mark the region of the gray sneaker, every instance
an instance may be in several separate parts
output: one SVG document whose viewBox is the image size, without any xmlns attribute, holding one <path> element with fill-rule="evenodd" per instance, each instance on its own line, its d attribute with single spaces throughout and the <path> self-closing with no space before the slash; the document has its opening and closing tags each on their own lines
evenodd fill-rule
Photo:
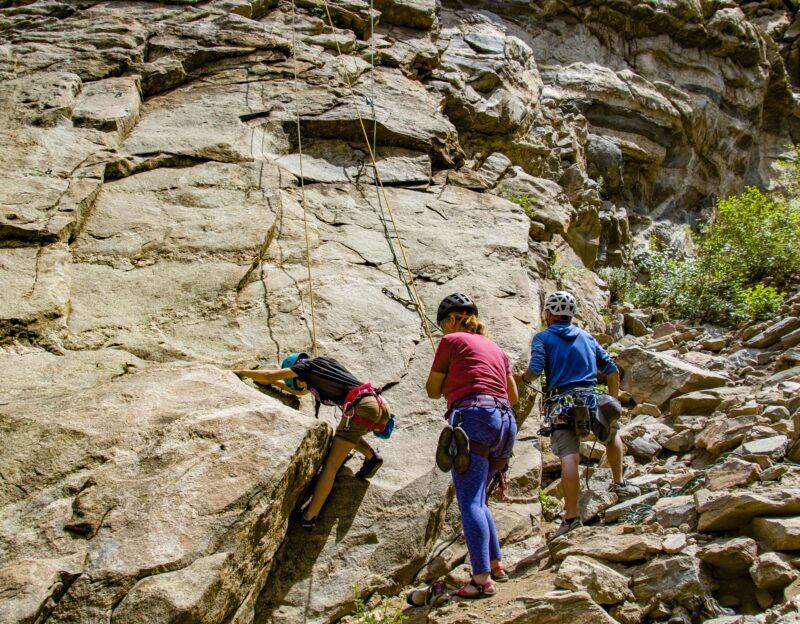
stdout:
<svg viewBox="0 0 800 624">
<path fill-rule="evenodd" d="M 583 527 L 582 522 L 580 518 L 575 518 L 568 522 L 565 518 L 560 525 L 556 530 L 550 537 L 551 541 L 568 533 L 569 532 L 575 529 Z"/>
<path fill-rule="evenodd" d="M 618 483 L 614 483 L 610 486 L 609 491 L 617 495 L 619 501 L 622 501 L 638 497 L 642 494 L 641 488 L 630 483 L 625 479 L 621 484 Z"/>
</svg>

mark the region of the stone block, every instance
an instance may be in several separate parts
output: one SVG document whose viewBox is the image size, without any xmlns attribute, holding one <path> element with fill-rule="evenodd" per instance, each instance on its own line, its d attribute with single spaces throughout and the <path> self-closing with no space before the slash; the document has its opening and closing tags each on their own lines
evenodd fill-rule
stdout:
<svg viewBox="0 0 800 624">
<path fill-rule="evenodd" d="M 706 448 L 711 454 L 716 455 L 736 447 L 743 441 L 753 426 L 759 421 L 755 415 L 731 418 L 718 418 L 714 420 L 695 436 L 695 444 L 700 448 Z"/>
<path fill-rule="evenodd" d="M 659 497 L 658 492 L 647 492 L 637 497 L 620 502 L 606 509 L 603 514 L 603 518 L 606 523 L 614 522 L 620 519 L 626 512 L 630 511 L 635 507 L 639 505 L 651 505 L 657 501 Z"/>
<path fill-rule="evenodd" d="M 724 386 L 728 380 L 725 376 L 685 362 L 674 356 L 663 353 L 655 353 L 646 351 L 640 347 L 631 347 L 624 350 L 617 356 L 616 363 L 622 370 L 622 388 L 631 393 L 637 403 L 649 402 L 661 406 L 673 397 L 693 391 Z"/>
<path fill-rule="evenodd" d="M 794 517 L 768 518 L 755 518 L 751 523 L 750 528 L 753 536 L 773 550 L 780 551 L 791 551 L 800 550 L 800 516 Z"/>
<path fill-rule="evenodd" d="M 697 524 L 698 516 L 693 495 L 680 496 L 660 498 L 653 507 L 651 515 L 648 518 L 648 522 L 656 522 L 665 528 L 678 527 L 684 524 L 688 524 L 691 529 L 695 528 Z"/>
<path fill-rule="evenodd" d="M 662 552 L 662 538 L 655 533 L 623 534 L 620 529 L 610 529 L 606 527 L 585 527 L 573 531 L 548 543 L 551 554 L 556 561 L 560 561 L 571 555 L 581 555 L 612 562 L 632 562 L 644 560 L 653 554 Z"/>
<path fill-rule="evenodd" d="M 670 408 L 670 413 L 673 418 L 683 414 L 705 415 L 713 413 L 722 401 L 722 397 L 712 392 L 697 391 L 685 394 L 672 399 L 669 404 Z"/>
<path fill-rule="evenodd" d="M 685 604 L 689 606 L 698 595 L 709 594 L 717 586 L 703 569 L 700 561 L 692 556 L 677 555 L 672 557 L 656 558 L 636 569 L 632 578 L 632 589 L 637 601 L 645 602 L 657 599 L 674 604 Z"/>
<path fill-rule="evenodd" d="M 761 472 L 760 466 L 752 462 L 745 461 L 736 457 L 729 456 L 723 463 L 707 471 L 706 476 L 706 487 L 712 491 L 723 491 L 750 484 L 758 480 Z"/>
<path fill-rule="evenodd" d="M 738 576 L 746 572 L 755 560 L 758 554 L 758 545 L 753 539 L 746 537 L 737 537 L 718 540 L 704 547 L 698 551 L 698 557 L 718 570 L 721 575 L 727 578 Z"/>
<path fill-rule="evenodd" d="M 797 578 L 800 573 L 784 560 L 777 553 L 769 552 L 760 555 L 750 567 L 750 574 L 757 587 L 764 590 L 775 591 L 783 589 Z"/>
<path fill-rule="evenodd" d="M 767 348 L 780 341 L 782 337 L 800 328 L 800 317 L 791 316 L 783 319 L 767 327 L 757 334 L 746 340 L 745 347 L 752 348 Z"/>
<path fill-rule="evenodd" d="M 700 515 L 698 527 L 700 531 L 713 530 L 729 530 L 739 528 L 754 518 L 764 516 L 790 516 L 800 514 L 800 488 L 792 487 L 783 488 L 777 485 L 767 485 L 755 491 L 741 490 L 714 492 L 704 489 L 695 493 L 698 511 Z"/>
<path fill-rule="evenodd" d="M 614 605 L 633 597 L 628 587 L 629 579 L 607 566 L 591 558 L 582 556 L 569 556 L 560 563 L 555 582 L 555 586 L 572 591 L 586 591 L 597 604 Z"/>
</svg>

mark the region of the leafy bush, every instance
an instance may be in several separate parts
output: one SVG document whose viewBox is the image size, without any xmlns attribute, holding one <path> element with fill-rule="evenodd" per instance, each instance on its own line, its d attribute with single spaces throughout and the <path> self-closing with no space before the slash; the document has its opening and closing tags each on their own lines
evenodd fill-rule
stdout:
<svg viewBox="0 0 800 624">
<path fill-rule="evenodd" d="M 543 517 L 548 520 L 553 520 L 560 510 L 560 503 L 556 498 L 545 493 L 541 487 L 538 493 L 539 501 L 541 505 Z"/>
<path fill-rule="evenodd" d="M 779 292 L 773 287 L 759 283 L 745 290 L 742 296 L 741 308 L 739 312 L 740 317 L 756 320 L 765 320 L 771 318 L 776 312 L 781 303 L 785 297 L 785 293 Z"/>
<path fill-rule="evenodd" d="M 611 302 L 619 302 L 627 300 L 635 287 L 635 278 L 633 274 L 629 269 L 618 267 L 605 267 L 598 271 L 599 276 L 605 281 L 610 292 Z"/>
<path fill-rule="evenodd" d="M 785 287 L 800 272 L 800 211 L 781 197 L 771 198 L 754 187 L 748 187 L 742 195 L 719 201 L 711 221 L 704 230 L 699 257 L 715 265 L 728 276 L 737 278 L 747 285 L 767 280 L 777 287 Z"/>
<path fill-rule="evenodd" d="M 675 250 L 653 242 L 649 253 L 641 263 L 641 269 L 651 277 L 648 283 L 633 290 L 631 298 L 637 305 L 662 305 L 672 317 L 691 318 L 728 325 L 769 318 L 776 311 L 784 296 L 780 289 L 788 287 L 800 277 L 800 210 L 779 198 L 774 199 L 750 186 L 742 195 L 719 201 L 708 224 L 697 238 L 697 254 L 693 257 L 683 257 Z"/>
<path fill-rule="evenodd" d="M 708 222 L 695 237 L 696 253 L 688 258 L 674 248 L 652 241 L 650 251 L 639 263 L 639 269 L 650 277 L 647 284 L 627 286 L 625 276 L 608 270 L 602 275 L 612 289 L 612 296 L 621 295 L 641 306 L 663 306 L 672 317 L 697 319 L 727 325 L 735 325 L 742 321 L 763 320 L 773 316 L 785 296 L 783 291 L 800 283 L 800 145 L 795 147 L 796 161 L 780 162 L 782 192 L 769 195 L 753 187 L 747 187 L 741 195 L 719 200 Z"/>
</svg>

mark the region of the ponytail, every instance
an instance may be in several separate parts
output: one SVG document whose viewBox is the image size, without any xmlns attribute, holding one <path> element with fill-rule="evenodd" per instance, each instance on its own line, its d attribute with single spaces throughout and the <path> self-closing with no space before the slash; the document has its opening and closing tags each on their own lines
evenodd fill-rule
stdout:
<svg viewBox="0 0 800 624">
<path fill-rule="evenodd" d="M 486 336 L 486 325 L 481 321 L 477 315 L 473 314 L 455 313 L 451 313 L 451 315 L 456 321 L 456 331 L 463 331 L 469 333 Z"/>
</svg>

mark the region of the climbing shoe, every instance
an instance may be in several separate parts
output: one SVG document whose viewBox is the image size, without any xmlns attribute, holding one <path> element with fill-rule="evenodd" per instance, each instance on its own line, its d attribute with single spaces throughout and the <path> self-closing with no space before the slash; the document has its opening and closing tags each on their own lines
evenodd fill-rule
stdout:
<svg viewBox="0 0 800 624">
<path fill-rule="evenodd" d="M 302 510 L 298 509 L 291 514 L 291 519 L 295 521 L 302 527 L 308 529 L 314 529 L 316 521 L 317 518 L 315 517 L 311 519 L 306 519 L 303 514 Z"/>
<path fill-rule="evenodd" d="M 462 428 L 457 426 L 453 430 L 453 441 L 456 448 L 455 456 L 453 459 L 453 464 L 457 473 L 462 474 L 466 472 L 469 468 L 470 462 L 470 458 L 469 439 L 466 433 Z"/>
<path fill-rule="evenodd" d="M 564 519 L 560 525 L 556 530 L 550 537 L 551 541 L 552 540 L 562 536 L 575 529 L 583 527 L 581 519 L 579 517 L 568 520 Z"/>
<path fill-rule="evenodd" d="M 436 454 L 436 463 L 438 468 L 444 472 L 449 472 L 453 464 L 453 457 L 450 449 L 453 437 L 453 429 L 448 423 L 441 432 L 437 445 Z"/>
<path fill-rule="evenodd" d="M 409 591 L 406 597 L 406 602 L 411 606 L 416 607 L 420 607 L 426 605 L 427 588 L 425 589 L 414 589 Z"/>
<path fill-rule="evenodd" d="M 617 495 L 619 502 L 640 496 L 642 492 L 640 488 L 630 483 L 626 479 L 621 483 L 615 483 L 610 486 L 609 491 Z"/>
<path fill-rule="evenodd" d="M 369 479 L 374 476 L 383 463 L 383 459 L 377 452 L 373 452 L 373 458 L 365 459 L 361 467 L 355 475 L 356 478 L 363 481 Z"/>
</svg>

